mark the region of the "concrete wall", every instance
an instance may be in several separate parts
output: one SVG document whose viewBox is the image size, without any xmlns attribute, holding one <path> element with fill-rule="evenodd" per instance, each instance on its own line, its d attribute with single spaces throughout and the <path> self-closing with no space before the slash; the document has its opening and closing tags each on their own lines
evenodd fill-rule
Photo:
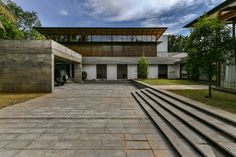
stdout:
<svg viewBox="0 0 236 157">
<path fill-rule="evenodd" d="M 96 65 L 83 65 L 83 71 L 87 72 L 87 80 L 92 80 L 96 79 L 97 75 L 96 77 Z M 109 64 L 107 66 L 107 80 L 117 80 L 117 65 L 113 65 Z M 129 65 L 127 66 L 128 74 L 128 79 L 132 79 L 137 78 L 137 65 Z"/>
<path fill-rule="evenodd" d="M 117 80 L 117 65 L 107 65 L 107 80 Z"/>
<path fill-rule="evenodd" d="M 180 78 L 180 65 L 178 64 L 174 64 L 172 65 L 168 65 L 168 78 L 171 79 L 176 79 Z M 87 78 L 88 80 L 92 80 L 96 79 L 96 65 L 83 65 L 83 71 L 86 71 L 87 73 Z M 113 65 L 109 64 L 107 66 L 107 80 L 117 80 L 117 65 Z M 128 79 L 136 79 L 137 77 L 137 65 L 133 65 L 133 64 L 127 66 L 128 74 Z M 149 65 L 148 74 L 148 78 L 152 79 L 153 78 L 158 78 L 158 65 Z"/>
<path fill-rule="evenodd" d="M 172 65 L 168 65 L 168 79 L 179 79 L 180 77 L 180 65 L 178 64 L 174 64 Z"/>
<path fill-rule="evenodd" d="M 75 63 L 74 66 L 74 82 L 76 83 L 80 83 L 82 80 L 82 64 L 80 63 Z"/>
<path fill-rule="evenodd" d="M 60 47 L 61 45 L 50 40 L 37 41 L 31 40 L 0 40 L 0 91 L 3 92 L 52 92 L 54 88 L 54 61 L 56 56 L 72 62 L 78 62 L 78 65 L 81 61 L 81 56 L 70 50 L 62 46 L 62 49 L 56 47 L 58 46 Z M 76 75 L 78 81 L 81 76 L 77 67 L 77 71 Z"/>
<path fill-rule="evenodd" d="M 87 74 L 87 78 L 88 80 L 92 80 L 96 79 L 97 75 L 96 70 L 96 65 L 83 65 L 82 68 L 82 70 L 86 72 Z"/>
<path fill-rule="evenodd" d="M 101 64 L 112 64 L 114 65 L 119 64 L 136 65 L 137 65 L 140 59 L 140 57 L 83 57 L 83 61 L 82 61 L 84 65 Z M 181 58 L 175 57 L 146 57 L 147 60 L 150 65 L 165 64 L 174 64 L 181 61 Z M 169 53 L 164 53 L 167 54 Z"/>
<path fill-rule="evenodd" d="M 168 52 L 168 36 L 166 35 L 164 35 L 160 37 L 158 41 L 162 43 L 158 44 L 157 49 L 157 53 L 166 52 Z"/>
<path fill-rule="evenodd" d="M 137 78 L 137 65 L 128 65 L 128 79 L 133 79 Z"/>
<path fill-rule="evenodd" d="M 25 41 L 0 41 L 0 56 L 3 56 L 0 62 L 0 91 L 7 92 L 52 92 L 53 88 L 54 72 L 53 73 L 54 65 L 54 56 L 51 52 L 51 45 L 50 41 L 41 42 L 35 41 L 37 42 Z"/>
<path fill-rule="evenodd" d="M 158 65 L 149 65 L 148 72 L 148 78 L 152 78 L 150 79 L 154 78 L 158 78 Z"/>
</svg>

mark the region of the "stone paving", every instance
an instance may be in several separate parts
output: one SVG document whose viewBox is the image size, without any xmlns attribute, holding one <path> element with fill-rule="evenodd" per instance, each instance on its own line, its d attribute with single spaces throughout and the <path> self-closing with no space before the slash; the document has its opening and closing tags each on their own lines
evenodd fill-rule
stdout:
<svg viewBox="0 0 236 157">
<path fill-rule="evenodd" d="M 128 84 L 70 84 L 57 88 L 54 93 L 19 104 L 5 108 L 0 111 L 0 157 L 169 157 L 176 156 L 172 151 L 172 149 L 166 139 L 158 129 L 154 125 L 131 95 L 130 92 L 136 90 L 135 86 Z"/>
</svg>

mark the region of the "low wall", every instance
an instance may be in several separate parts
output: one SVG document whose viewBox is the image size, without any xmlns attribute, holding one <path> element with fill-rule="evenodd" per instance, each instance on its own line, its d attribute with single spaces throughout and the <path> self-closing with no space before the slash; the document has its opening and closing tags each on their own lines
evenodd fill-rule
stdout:
<svg viewBox="0 0 236 157">
<path fill-rule="evenodd" d="M 51 40 L 42 40 L 36 41 L 30 40 L 0 40 L 0 92 L 52 92 L 54 88 L 54 57 L 58 56 L 65 59 L 68 59 L 74 62 L 81 62 L 81 56 L 76 56 L 75 52 L 65 49 L 58 49 L 58 44 Z"/>
<path fill-rule="evenodd" d="M 142 89 L 149 88 L 153 88 L 151 86 L 139 81 L 133 79 L 132 78 L 131 83 L 137 87 L 137 88 Z"/>
</svg>

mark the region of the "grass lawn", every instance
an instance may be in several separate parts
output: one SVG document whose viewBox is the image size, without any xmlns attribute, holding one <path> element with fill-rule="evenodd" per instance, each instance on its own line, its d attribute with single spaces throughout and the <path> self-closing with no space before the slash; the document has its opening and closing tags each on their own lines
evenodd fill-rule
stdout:
<svg viewBox="0 0 236 157">
<path fill-rule="evenodd" d="M 18 94 L 14 93 L 0 93 L 0 109 L 5 107 L 8 106 L 23 102 L 24 102 L 31 99 L 39 97 L 45 95 L 44 93 L 38 93 L 40 94 L 32 93 L 34 94 L 30 93 L 29 94 L 27 93 L 20 94 L 16 93 Z"/>
<path fill-rule="evenodd" d="M 153 85 L 197 85 L 206 84 L 208 83 L 204 81 L 200 81 L 186 80 L 179 80 L 175 79 L 177 80 L 163 79 L 146 79 L 142 80 L 138 80 L 148 84 Z"/>
<path fill-rule="evenodd" d="M 211 98 L 204 97 L 208 95 L 208 90 L 170 90 L 170 91 L 187 97 L 198 101 L 206 104 L 212 106 L 223 109 L 224 110 L 229 112 L 234 113 L 236 114 L 236 95 L 222 92 L 218 91 L 212 90 L 213 97 Z"/>
</svg>

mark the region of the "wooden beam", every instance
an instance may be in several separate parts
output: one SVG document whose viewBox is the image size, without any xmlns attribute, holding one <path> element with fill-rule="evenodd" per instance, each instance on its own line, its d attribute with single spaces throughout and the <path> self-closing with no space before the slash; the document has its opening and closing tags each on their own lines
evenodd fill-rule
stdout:
<svg viewBox="0 0 236 157">
<path fill-rule="evenodd" d="M 225 14 L 220 16 L 220 19 L 224 21 L 226 21 L 231 18 L 236 17 L 236 11 L 230 11 L 232 12 L 225 13 Z"/>
<path fill-rule="evenodd" d="M 225 8 L 221 10 L 221 12 L 226 11 L 232 11 L 236 10 L 236 6 L 232 6 Z"/>
</svg>

